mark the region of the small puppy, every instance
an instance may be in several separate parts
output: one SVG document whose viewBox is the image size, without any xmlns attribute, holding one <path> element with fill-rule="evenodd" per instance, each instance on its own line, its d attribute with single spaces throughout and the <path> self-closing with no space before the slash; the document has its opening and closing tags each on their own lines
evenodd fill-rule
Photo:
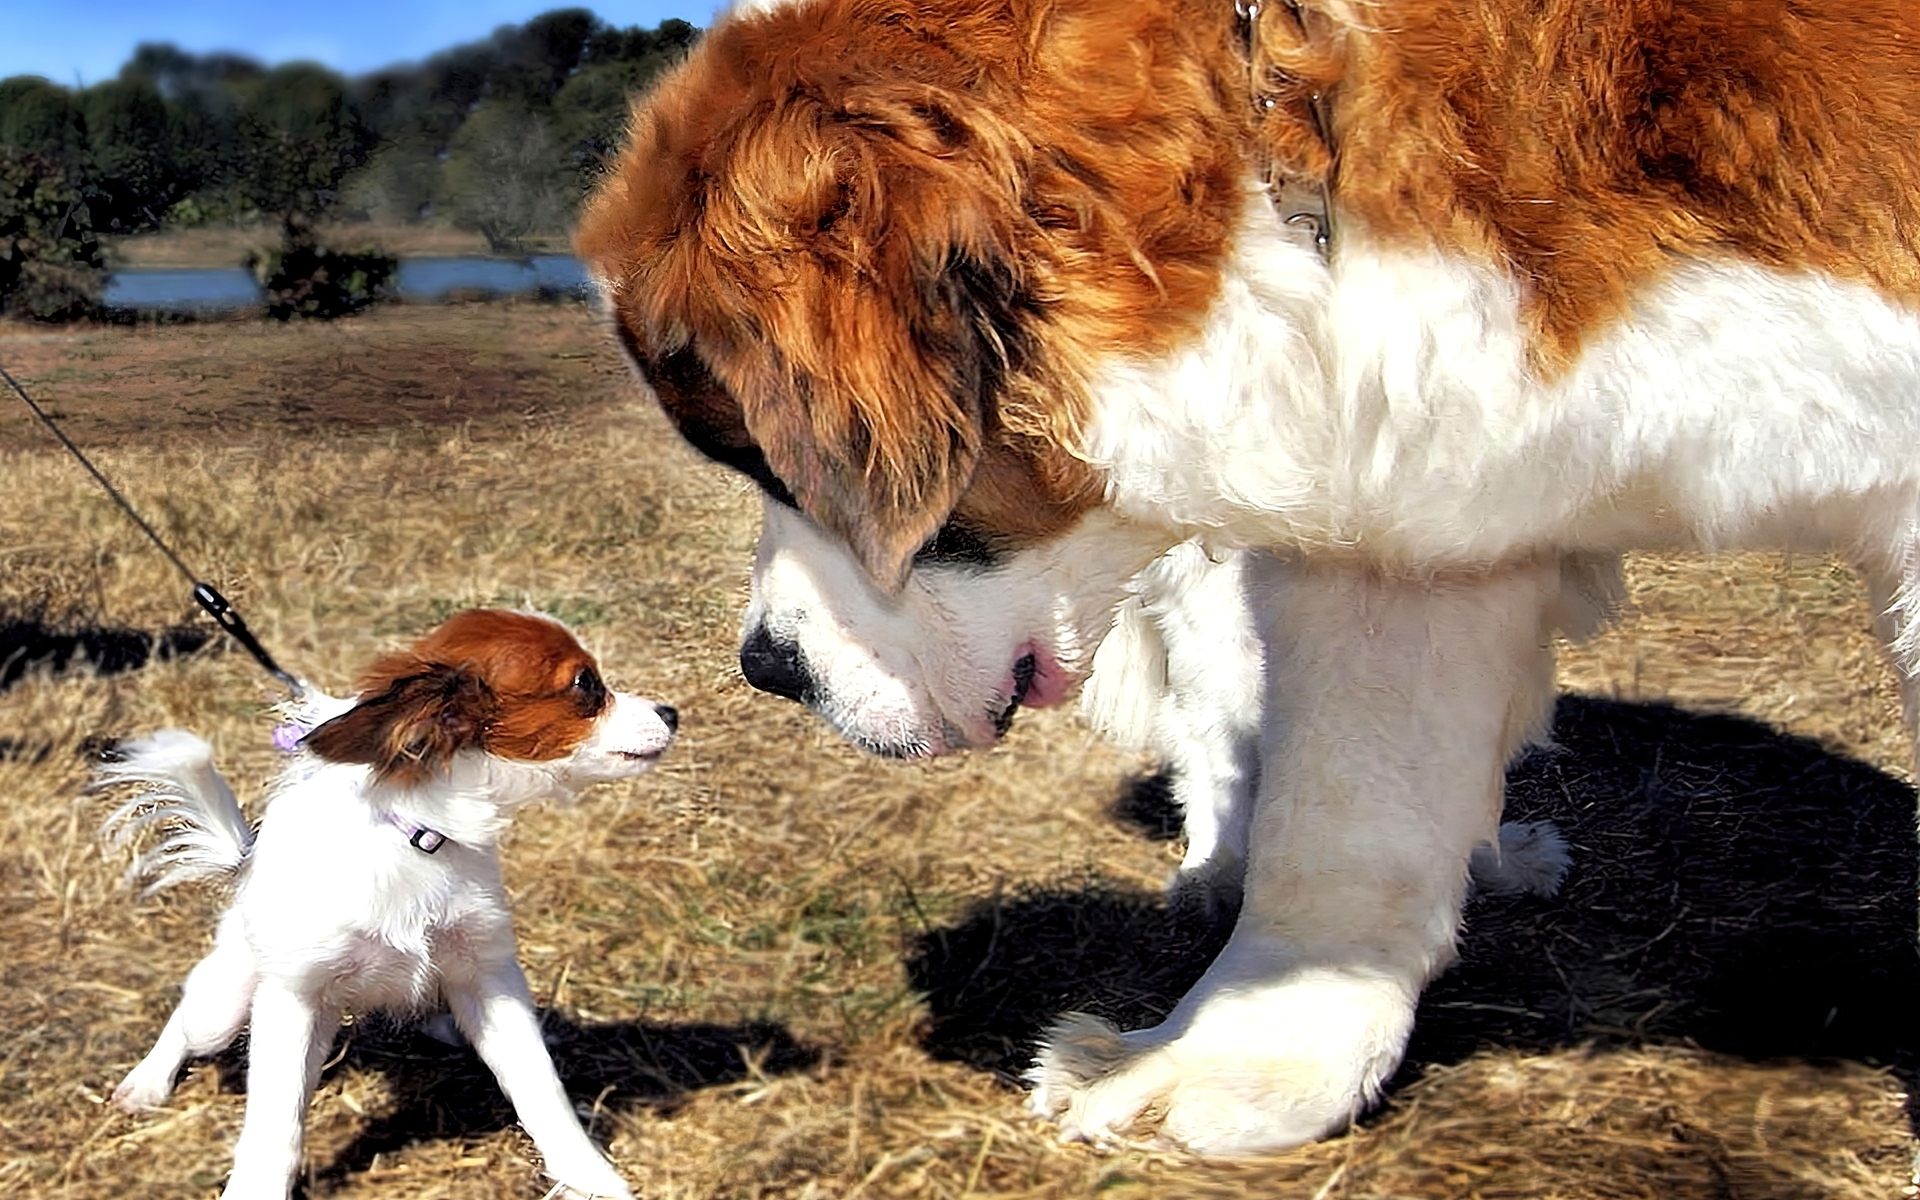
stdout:
<svg viewBox="0 0 1920 1200">
<path fill-rule="evenodd" d="M 149 1054 L 114 1091 L 114 1101 L 129 1112 L 163 1103 L 184 1060 L 217 1052 L 250 1024 L 246 1111 L 225 1199 L 286 1197 L 300 1163 L 305 1108 L 345 1011 L 422 1008 L 441 1000 L 497 1079 L 559 1186 L 576 1195 L 630 1197 L 628 1187 L 586 1136 L 551 1063 L 516 954 L 496 844 L 517 808 L 544 799 L 570 799 L 588 785 L 641 774 L 669 747 L 677 724 L 675 709 L 607 689 L 592 658 L 560 623 L 525 613 L 479 609 L 457 614 L 406 651 L 381 657 L 360 681 L 358 700 L 312 699 L 295 712 L 295 757 L 272 785 L 260 827 L 251 830 L 203 740 L 177 729 L 125 744 L 99 774 L 100 785 L 131 782 L 149 785 L 110 817 L 105 827 L 117 847 L 156 825 L 168 833 L 130 868 L 129 879 L 154 877 L 149 892 L 192 878 L 236 877 L 233 902 L 219 923 L 213 950 L 189 974 L 181 1001 Z"/>
</svg>

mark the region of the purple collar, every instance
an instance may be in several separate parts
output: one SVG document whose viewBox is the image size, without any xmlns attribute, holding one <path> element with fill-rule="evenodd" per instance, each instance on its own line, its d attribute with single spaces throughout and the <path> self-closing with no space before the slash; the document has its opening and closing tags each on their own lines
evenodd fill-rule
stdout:
<svg viewBox="0 0 1920 1200">
<path fill-rule="evenodd" d="M 452 840 L 444 834 L 429 827 L 404 821 L 389 811 L 383 811 L 382 816 L 385 821 L 406 833 L 411 846 L 425 854 L 432 855 Z M 310 730 L 305 726 L 295 722 L 286 722 L 276 727 L 272 734 L 272 744 L 285 753 L 297 753 L 301 747 L 301 742 Z"/>
</svg>

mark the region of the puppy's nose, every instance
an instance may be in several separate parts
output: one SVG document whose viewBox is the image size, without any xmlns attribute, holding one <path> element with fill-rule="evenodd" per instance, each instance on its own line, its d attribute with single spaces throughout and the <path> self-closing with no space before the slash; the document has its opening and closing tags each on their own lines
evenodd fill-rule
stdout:
<svg viewBox="0 0 1920 1200">
<path fill-rule="evenodd" d="M 670 734 L 677 731 L 678 719 L 678 712 L 672 705 L 658 704 L 653 707 L 656 714 L 666 727 Z"/>
<path fill-rule="evenodd" d="M 814 686 L 797 643 L 775 640 L 765 627 L 756 628 L 743 643 L 739 656 L 742 673 L 748 682 L 756 688 L 774 695 L 804 703 L 812 696 Z"/>
</svg>

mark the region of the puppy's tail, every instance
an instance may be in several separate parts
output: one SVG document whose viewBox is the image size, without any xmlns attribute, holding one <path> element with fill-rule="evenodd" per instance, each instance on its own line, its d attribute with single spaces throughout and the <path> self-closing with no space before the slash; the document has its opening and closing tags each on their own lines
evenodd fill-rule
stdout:
<svg viewBox="0 0 1920 1200">
<path fill-rule="evenodd" d="M 201 738 L 181 730 L 165 730 L 118 745 L 118 759 L 100 765 L 93 787 L 130 783 L 147 785 L 116 809 L 103 824 L 101 834 L 116 851 L 124 850 L 153 828 L 164 832 L 159 841 L 135 857 L 123 879 L 128 886 L 146 879 L 143 897 L 185 881 L 224 878 L 239 870 L 253 844 L 254 834 L 233 793 L 214 766 L 211 746 Z"/>
</svg>

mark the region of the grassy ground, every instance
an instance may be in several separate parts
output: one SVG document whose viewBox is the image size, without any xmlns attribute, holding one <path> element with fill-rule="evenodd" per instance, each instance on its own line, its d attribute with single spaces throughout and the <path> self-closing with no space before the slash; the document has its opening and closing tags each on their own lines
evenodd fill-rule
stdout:
<svg viewBox="0 0 1920 1200">
<path fill-rule="evenodd" d="M 1026 713 L 996 752 L 923 766 L 863 759 L 798 708 L 747 689 L 732 658 L 758 504 L 741 484 L 682 449 L 580 307 L 503 304 L 388 310 L 331 325 L 225 324 L 67 331 L 0 329 L 0 354 L 288 666 L 336 690 L 371 656 L 470 603 L 531 604 L 571 621 L 617 683 L 680 706 L 683 740 L 652 776 L 521 818 L 505 851 L 524 959 L 569 1089 L 636 1188 L 653 1197 L 1876 1197 L 1910 1194 L 1913 1143 L 1894 1066 L 1912 1067 L 1914 838 L 1906 743 L 1857 580 L 1824 559 L 1636 559 L 1631 611 L 1599 640 L 1567 651 L 1557 745 L 1515 766 L 1512 809 L 1562 822 L 1576 861 L 1561 898 L 1475 902 L 1462 957 L 1423 1004 L 1414 1055 L 1387 1108 L 1349 1137 L 1254 1162 L 1210 1166 L 1147 1150 L 1105 1155 L 1063 1145 L 1021 1116 L 1016 1074 L 1044 1020 L 1073 1006 L 1141 1022 L 1164 1010 L 1204 965 L 1208 934 L 1175 925 L 1155 895 L 1178 850 L 1153 765 L 1104 748 L 1066 713 Z M 197 621 L 179 580 L 21 410 L 0 408 L 0 627 L 41 637 L 41 664 L 0 682 L 0 1189 L 59 1200 L 206 1196 L 218 1189 L 243 1109 L 237 1052 L 190 1069 L 164 1113 L 122 1117 L 101 1100 L 149 1044 L 208 937 L 219 896 L 191 888 L 140 903 L 116 886 L 123 865 L 95 845 L 101 805 L 80 795 L 91 741 L 174 723 L 209 735 L 244 798 L 274 769 L 266 677 L 219 644 L 109 675 L 57 664 L 59 645 L 121 646 Z M 535 1197 L 543 1190 L 528 1146 L 478 1063 L 399 1024 L 372 1019 L 347 1027 L 311 1114 L 307 1194 L 349 1197 Z"/>
</svg>

